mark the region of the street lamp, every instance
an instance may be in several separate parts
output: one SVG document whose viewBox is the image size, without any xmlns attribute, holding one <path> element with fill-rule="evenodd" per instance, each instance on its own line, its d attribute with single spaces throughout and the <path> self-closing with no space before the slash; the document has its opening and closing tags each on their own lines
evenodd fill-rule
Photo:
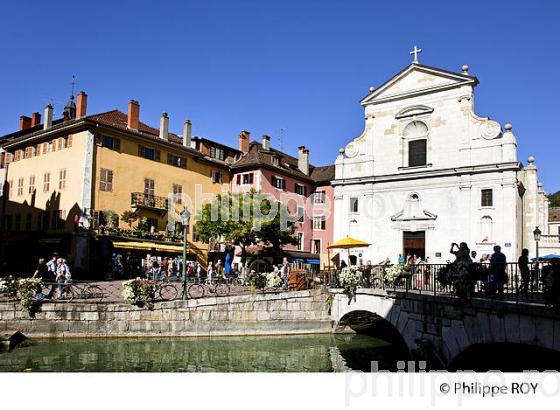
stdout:
<svg viewBox="0 0 560 410">
<path fill-rule="evenodd" d="M 187 231 L 189 224 L 191 214 L 189 210 L 185 207 L 181 214 L 181 221 L 183 228 L 183 256 L 182 265 L 183 287 L 183 291 L 182 298 L 183 300 L 187 298 L 186 285 L 187 280 L 186 275 L 186 266 L 187 244 Z"/>
<path fill-rule="evenodd" d="M 534 238 L 536 245 L 536 265 L 537 279 L 539 276 L 539 242 L 541 238 L 541 232 L 538 226 L 537 226 L 533 232 Z"/>
</svg>

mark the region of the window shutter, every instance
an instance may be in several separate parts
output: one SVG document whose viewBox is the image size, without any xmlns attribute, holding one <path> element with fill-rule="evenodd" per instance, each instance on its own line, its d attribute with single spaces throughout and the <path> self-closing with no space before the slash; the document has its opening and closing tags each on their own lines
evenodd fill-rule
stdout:
<svg viewBox="0 0 560 410">
<path fill-rule="evenodd" d="M 120 139 L 118 138 L 114 138 L 114 150 L 119 151 L 120 151 Z"/>
<path fill-rule="evenodd" d="M 238 186 L 239 185 L 241 184 L 241 176 L 239 173 L 236 178 Z"/>
<path fill-rule="evenodd" d="M 139 156 L 143 156 L 144 154 L 144 146 L 140 145 L 138 145 L 138 154 Z"/>
<path fill-rule="evenodd" d="M 68 148 L 72 147 L 72 140 L 73 136 L 71 135 L 69 135 L 67 141 L 67 146 Z"/>
<path fill-rule="evenodd" d="M 169 152 L 167 155 L 167 162 L 168 164 L 172 164 L 172 156 Z"/>
<path fill-rule="evenodd" d="M 63 139 L 62 137 L 58 139 L 58 150 L 62 150 L 64 147 L 64 137 Z"/>
<path fill-rule="evenodd" d="M 156 161 L 160 161 L 161 159 L 161 151 L 159 150 L 155 150 L 155 159 Z"/>
<path fill-rule="evenodd" d="M 285 190 L 286 188 L 286 180 L 282 180 L 282 189 Z"/>
</svg>

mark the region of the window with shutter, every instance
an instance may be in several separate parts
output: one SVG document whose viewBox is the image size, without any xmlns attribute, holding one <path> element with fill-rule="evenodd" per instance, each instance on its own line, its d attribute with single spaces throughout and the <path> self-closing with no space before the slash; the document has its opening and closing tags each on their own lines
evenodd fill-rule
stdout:
<svg viewBox="0 0 560 410">
<path fill-rule="evenodd" d="M 409 167 L 422 166 L 426 165 L 427 161 L 426 156 L 426 139 L 419 140 L 409 141 Z"/>
</svg>

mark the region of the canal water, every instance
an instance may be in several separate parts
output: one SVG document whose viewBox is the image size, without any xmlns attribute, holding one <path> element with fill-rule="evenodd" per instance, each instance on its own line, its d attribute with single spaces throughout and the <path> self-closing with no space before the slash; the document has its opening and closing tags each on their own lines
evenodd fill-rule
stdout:
<svg viewBox="0 0 560 410">
<path fill-rule="evenodd" d="M 72 339 L 62 340 L 54 339 L 35 341 L 29 346 L 17 348 L 10 352 L 0 353 L 0 372 L 20 372 L 24 371 L 39 372 L 337 372 L 353 370 L 371 371 L 371 361 L 379 362 L 379 369 L 395 370 L 397 360 L 407 360 L 406 354 L 385 341 L 368 336 L 355 334 L 321 334 L 317 335 L 283 336 L 216 337 L 145 339 L 116 338 L 112 339 Z"/>
</svg>

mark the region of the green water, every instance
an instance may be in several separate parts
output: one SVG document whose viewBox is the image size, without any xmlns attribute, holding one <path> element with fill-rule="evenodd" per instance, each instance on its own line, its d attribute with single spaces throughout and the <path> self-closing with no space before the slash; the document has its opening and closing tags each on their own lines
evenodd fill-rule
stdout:
<svg viewBox="0 0 560 410">
<path fill-rule="evenodd" d="M 44 372 L 329 372 L 351 370 L 370 371 L 372 360 L 381 361 L 380 368 L 394 369 L 397 360 L 405 358 L 394 347 L 379 339 L 361 335 L 325 335 L 188 338 L 142 339 L 84 339 L 35 341 L 31 346 L 16 348 L 10 352 L 0 353 L 0 372 L 19 372 L 23 371 Z"/>
</svg>

